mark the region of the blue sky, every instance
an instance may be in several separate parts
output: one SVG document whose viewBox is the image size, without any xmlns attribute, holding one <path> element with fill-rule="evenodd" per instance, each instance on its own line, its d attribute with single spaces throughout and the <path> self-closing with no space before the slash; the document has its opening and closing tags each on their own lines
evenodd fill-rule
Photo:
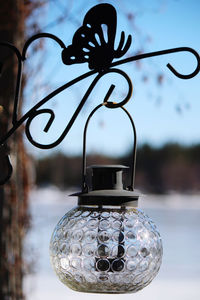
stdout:
<svg viewBox="0 0 200 300">
<path fill-rule="evenodd" d="M 169 61 L 178 71 L 184 74 L 190 73 L 196 68 L 196 60 L 191 53 L 183 52 L 144 60 L 140 64 L 132 63 L 118 67 L 127 73 L 133 82 L 133 95 L 126 107 L 131 114 L 135 122 L 139 144 L 149 143 L 155 146 L 159 146 L 167 142 L 178 142 L 188 145 L 200 142 L 200 121 L 199 117 L 200 109 L 200 75 L 188 80 L 183 80 L 176 77 L 165 67 Z M 121 0 L 123 1 L 106 1 L 116 7 L 118 18 L 116 42 L 116 48 L 122 30 L 126 32 L 126 37 L 131 33 L 133 40 L 127 55 L 134 55 L 138 51 L 149 52 L 171 48 L 185 46 L 193 48 L 198 52 L 200 51 L 200 40 L 199 36 L 200 24 L 199 12 L 200 8 L 200 2 L 196 0 L 136 1 Z M 131 147 L 133 140 L 131 128 L 125 115 L 120 109 L 110 110 L 103 107 L 93 118 L 88 130 L 88 141 L 87 146 L 88 152 L 97 152 L 116 156 L 124 153 Z M 36 75 L 34 79 L 28 86 L 26 90 L 27 101 L 25 106 L 25 110 L 29 109 L 32 105 L 42 99 L 49 92 L 81 74 L 89 71 L 87 64 L 67 66 L 62 64 L 60 57 L 60 49 L 53 42 L 47 41 L 43 52 L 44 66 Z M 60 1 L 56 3 L 50 1 L 44 15 L 39 16 L 42 20 L 43 31 L 55 34 L 63 40 L 66 45 L 70 45 L 74 32 L 80 27 L 86 11 L 100 1 L 89 0 L 85 1 Z M 32 134 L 37 141 L 48 143 L 53 141 L 61 134 L 74 110 L 82 98 L 85 90 L 89 85 L 94 77 L 90 77 L 54 98 L 42 107 L 52 108 L 56 115 L 55 121 L 47 134 L 42 132 L 47 116 L 39 117 L 33 121 Z M 126 93 L 126 85 L 120 77 L 113 79 L 107 78 L 98 85 L 92 93 L 70 132 L 61 144 L 53 150 L 39 150 L 27 142 L 28 148 L 33 155 L 40 156 L 50 154 L 56 151 L 62 151 L 71 155 L 80 153 L 82 148 L 82 139 L 83 127 L 88 115 L 94 107 L 100 103 L 113 80 L 117 83 L 113 100 Z M 69 12 L 64 22 L 56 26 L 47 26 L 67 7 Z M 40 55 L 36 55 L 28 62 L 33 65 L 40 60 Z M 133 14 L 131 21 L 126 19 L 127 14 Z M 158 77 L 162 80 L 158 84 Z"/>
</svg>

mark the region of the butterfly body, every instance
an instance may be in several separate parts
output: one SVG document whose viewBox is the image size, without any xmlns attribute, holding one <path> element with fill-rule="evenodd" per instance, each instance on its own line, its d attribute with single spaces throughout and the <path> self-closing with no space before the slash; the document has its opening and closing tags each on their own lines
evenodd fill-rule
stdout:
<svg viewBox="0 0 200 300">
<path fill-rule="evenodd" d="M 78 63 L 88 62 L 90 69 L 94 69 L 100 71 L 108 68 L 114 58 L 118 58 L 124 55 L 127 51 L 130 46 L 131 42 L 131 38 L 130 34 L 124 46 L 125 36 L 124 32 L 121 33 L 121 38 L 117 50 L 114 49 L 114 45 L 116 32 L 117 20 L 116 11 L 112 5 L 108 4 L 99 4 L 88 11 L 84 19 L 83 24 L 75 33 L 73 39 L 72 44 L 63 50 L 62 55 L 63 62 L 68 65 Z"/>
</svg>

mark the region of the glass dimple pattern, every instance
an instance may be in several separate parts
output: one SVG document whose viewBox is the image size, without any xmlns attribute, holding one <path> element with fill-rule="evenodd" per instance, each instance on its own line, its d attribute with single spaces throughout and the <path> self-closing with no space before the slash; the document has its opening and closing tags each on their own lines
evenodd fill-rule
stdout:
<svg viewBox="0 0 200 300">
<path fill-rule="evenodd" d="M 103 208 L 99 209 L 91 207 L 84 207 L 78 206 L 66 214 L 58 223 L 52 235 L 50 246 L 50 252 L 51 262 L 56 273 L 63 283 L 74 290 L 83 292 L 100 293 L 132 293 L 140 290 L 149 284 L 158 272 L 161 264 L 162 256 L 162 241 L 155 225 L 143 211 L 133 208 Z"/>
</svg>

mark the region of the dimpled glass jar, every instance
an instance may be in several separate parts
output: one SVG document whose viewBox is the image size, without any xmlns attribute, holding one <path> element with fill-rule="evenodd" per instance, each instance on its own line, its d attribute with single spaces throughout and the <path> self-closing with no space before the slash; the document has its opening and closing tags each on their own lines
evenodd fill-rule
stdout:
<svg viewBox="0 0 200 300">
<path fill-rule="evenodd" d="M 162 256 L 162 241 L 155 225 L 145 213 L 141 209 L 119 206 L 111 207 L 103 206 L 100 208 L 92 206 L 78 206 L 63 216 L 57 225 L 52 235 L 50 246 L 50 252 L 51 262 L 54 269 L 60 280 L 71 289 L 82 292 L 101 293 L 132 293 L 141 290 L 151 282 L 158 272 L 161 264 Z"/>
</svg>

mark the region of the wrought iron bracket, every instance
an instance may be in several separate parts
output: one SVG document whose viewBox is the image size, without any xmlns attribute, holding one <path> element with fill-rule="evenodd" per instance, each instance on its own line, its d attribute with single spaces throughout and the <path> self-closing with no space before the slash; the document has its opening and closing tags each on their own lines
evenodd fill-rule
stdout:
<svg viewBox="0 0 200 300">
<path fill-rule="evenodd" d="M 130 34 L 125 42 L 125 34 L 122 30 L 120 41 L 116 51 L 114 47 L 117 23 L 117 14 L 115 8 L 109 4 L 99 4 L 90 9 L 83 20 L 83 25 L 76 31 L 72 40 L 72 44 L 66 47 L 63 41 L 53 34 L 47 33 L 39 33 L 27 40 L 21 52 L 13 45 L 4 41 L 0 42 L 0 47 L 6 47 L 12 50 L 17 57 L 18 65 L 18 69 L 12 117 L 12 127 L 4 136 L 0 137 L 0 159 L 7 164 L 7 173 L 4 178 L 0 180 L 0 184 L 3 184 L 11 177 L 12 169 L 6 149 L 6 142 L 13 133 L 25 122 L 25 132 L 28 139 L 34 146 L 43 149 L 49 149 L 55 147 L 62 142 L 68 133 L 88 98 L 99 80 L 108 73 L 116 73 L 125 78 L 128 84 L 128 92 L 124 99 L 118 103 L 108 101 L 116 85 L 111 85 L 102 103 L 107 103 L 107 107 L 112 108 L 122 107 L 130 100 L 132 92 L 132 84 L 130 79 L 125 72 L 115 67 L 142 59 L 174 53 L 181 52 L 188 52 L 194 55 L 197 61 L 197 65 L 194 71 L 189 74 L 180 74 L 170 63 L 166 64 L 170 71 L 176 76 L 181 79 L 189 79 L 197 75 L 200 70 L 200 56 L 194 49 L 187 47 L 181 47 L 141 54 L 122 59 L 119 59 L 127 52 L 131 45 L 131 38 Z M 59 87 L 39 101 L 27 112 L 18 119 L 18 109 L 20 94 L 21 80 L 23 69 L 23 64 L 26 60 L 26 54 L 28 49 L 32 42 L 42 38 L 49 38 L 55 41 L 61 47 L 61 58 L 63 63 L 67 65 L 79 63 L 88 63 L 91 70 L 81 75 Z M 30 125 L 34 118 L 41 114 L 49 114 L 49 119 L 44 129 L 47 133 L 56 117 L 52 109 L 41 109 L 40 107 L 54 97 L 63 91 L 69 88 L 78 82 L 93 75 L 96 75 L 80 102 L 59 138 L 51 144 L 42 144 L 34 140 L 30 131 Z M 114 58 L 119 60 L 113 62 Z"/>
</svg>

